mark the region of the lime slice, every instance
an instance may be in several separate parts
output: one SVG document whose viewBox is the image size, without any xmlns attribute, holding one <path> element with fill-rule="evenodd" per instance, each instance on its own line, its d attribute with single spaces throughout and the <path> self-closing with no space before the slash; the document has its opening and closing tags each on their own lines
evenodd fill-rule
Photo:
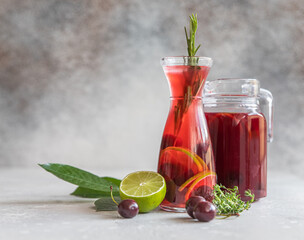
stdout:
<svg viewBox="0 0 304 240">
<path fill-rule="evenodd" d="M 131 173 L 124 178 L 121 182 L 120 187 L 120 195 L 122 200 L 127 199 L 132 199 L 136 201 L 139 207 L 139 212 L 148 212 L 154 209 L 159 206 L 159 205 L 163 200 L 165 196 L 166 192 L 166 184 L 164 178 L 159 174 L 155 172 L 149 171 L 140 171 Z"/>
</svg>

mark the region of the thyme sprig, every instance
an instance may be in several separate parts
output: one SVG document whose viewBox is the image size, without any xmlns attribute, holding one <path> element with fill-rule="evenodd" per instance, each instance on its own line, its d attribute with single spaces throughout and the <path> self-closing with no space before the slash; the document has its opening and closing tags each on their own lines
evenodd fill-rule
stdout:
<svg viewBox="0 0 304 240">
<path fill-rule="evenodd" d="M 249 201 L 245 202 L 240 199 L 240 196 L 239 191 L 237 185 L 233 188 L 226 188 L 225 186 L 216 184 L 213 191 L 214 193 L 214 198 L 213 203 L 216 205 L 217 209 L 217 215 L 220 216 L 228 217 L 233 216 L 239 216 L 239 214 L 245 210 L 247 210 L 250 208 L 251 204 L 254 200 L 255 197 L 253 193 L 252 194 L 250 190 L 245 191 L 245 196 L 252 198 Z"/>
</svg>

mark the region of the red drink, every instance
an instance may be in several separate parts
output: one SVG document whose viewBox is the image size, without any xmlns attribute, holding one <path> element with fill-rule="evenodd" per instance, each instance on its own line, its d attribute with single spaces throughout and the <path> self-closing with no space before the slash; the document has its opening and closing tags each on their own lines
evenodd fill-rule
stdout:
<svg viewBox="0 0 304 240">
<path fill-rule="evenodd" d="M 214 169 L 213 154 L 206 121 L 202 106 L 202 91 L 204 83 L 210 68 L 209 66 L 172 65 L 168 66 L 164 65 L 164 70 L 170 86 L 171 94 L 171 104 L 169 113 L 165 127 L 161 144 L 158 167 L 158 172 L 165 178 L 167 186 L 167 193 L 165 199 L 161 204 L 161 208 L 170 211 L 184 211 L 185 203 L 188 198 L 193 195 L 200 195 L 200 193 L 210 190 L 216 181 Z"/>
<path fill-rule="evenodd" d="M 263 115 L 257 112 L 245 113 L 228 113 L 224 112 L 220 113 L 209 112 L 205 113 L 209 128 L 215 159 L 217 178 L 218 182 L 229 188 L 236 186 L 238 186 L 242 199 L 245 200 L 244 191 L 250 189 L 255 195 L 256 199 L 266 196 L 267 176 L 267 165 L 266 158 L 267 148 L 266 121 Z"/>
</svg>

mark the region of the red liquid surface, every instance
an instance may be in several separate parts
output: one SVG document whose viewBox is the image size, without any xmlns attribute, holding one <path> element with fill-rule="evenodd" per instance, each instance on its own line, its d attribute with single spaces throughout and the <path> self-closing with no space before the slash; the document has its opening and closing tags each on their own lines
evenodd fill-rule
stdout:
<svg viewBox="0 0 304 240">
<path fill-rule="evenodd" d="M 250 189 L 255 195 L 256 199 L 266 196 L 267 186 L 267 164 L 266 157 L 267 149 L 266 122 L 264 116 L 258 113 L 205 113 L 209 128 L 215 160 L 217 177 L 217 181 L 227 187 L 231 188 L 238 185 L 242 199 L 247 200 L 244 194 L 245 190 Z"/>
<path fill-rule="evenodd" d="M 168 210 L 184 209 L 185 203 L 190 196 L 196 195 L 205 190 L 209 190 L 216 182 L 212 148 L 210 142 L 206 119 L 203 112 L 201 95 L 203 85 L 209 71 L 209 67 L 204 67 L 194 68 L 190 66 L 171 66 L 163 68 L 168 79 L 172 96 L 170 109 L 162 139 L 158 167 L 158 172 L 165 178 L 167 186 L 167 193 L 165 199 L 161 204 L 161 208 Z M 187 103 L 184 97 L 187 91 L 191 91 L 191 98 L 189 106 L 186 110 L 182 110 L 183 114 L 177 115 L 177 109 Z M 177 123 L 177 118 L 180 118 L 180 124 Z M 198 78 L 202 82 L 196 82 Z M 197 84 L 201 84 L 198 89 Z"/>
</svg>

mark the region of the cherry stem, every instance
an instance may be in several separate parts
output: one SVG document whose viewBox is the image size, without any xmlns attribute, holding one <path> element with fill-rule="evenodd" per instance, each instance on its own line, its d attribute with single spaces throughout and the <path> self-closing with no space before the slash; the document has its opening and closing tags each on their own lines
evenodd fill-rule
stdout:
<svg viewBox="0 0 304 240">
<path fill-rule="evenodd" d="M 113 187 L 111 185 L 110 188 L 111 197 L 114 203 L 118 206 L 118 204 L 115 200 L 113 196 L 112 189 L 113 191 Z"/>
</svg>

